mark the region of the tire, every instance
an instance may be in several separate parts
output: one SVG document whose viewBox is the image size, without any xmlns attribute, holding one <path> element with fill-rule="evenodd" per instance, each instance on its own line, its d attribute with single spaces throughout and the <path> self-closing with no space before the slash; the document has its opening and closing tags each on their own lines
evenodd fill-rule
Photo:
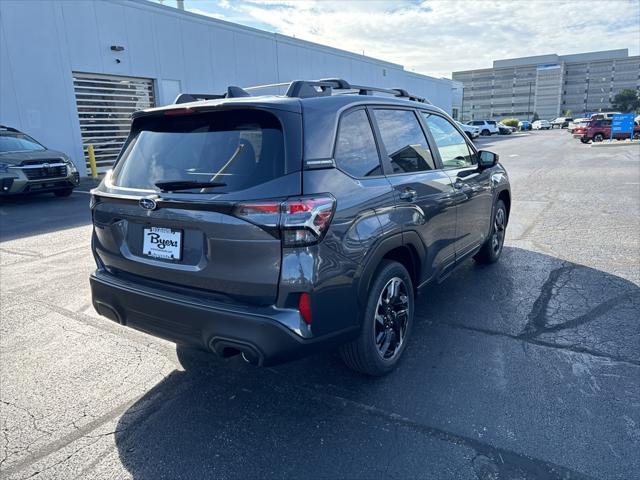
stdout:
<svg viewBox="0 0 640 480">
<path fill-rule="evenodd" d="M 395 261 L 383 260 L 372 281 L 362 317 L 361 331 L 356 339 L 340 348 L 340 355 L 346 365 L 353 370 L 371 376 L 382 376 L 392 371 L 398 364 L 409 340 L 413 322 L 414 306 L 414 292 L 411 278 L 403 265 Z M 392 295 L 395 288 L 396 295 Z M 401 339 L 397 341 L 398 335 Z"/>
<path fill-rule="evenodd" d="M 593 141 L 596 142 L 602 142 L 604 139 L 604 135 L 603 137 L 602 133 L 596 133 L 593 137 Z"/>
<path fill-rule="evenodd" d="M 587 138 L 580 138 L 580 140 L 583 144 L 587 144 L 591 141 Z"/>
<path fill-rule="evenodd" d="M 65 188 L 67 189 L 56 190 L 53 192 L 55 196 L 60 197 L 69 197 L 73 192 L 73 188 Z"/>
<path fill-rule="evenodd" d="M 465 134 L 468 136 L 469 140 L 473 141 L 473 137 L 471 133 L 466 131 L 465 130 Z"/>
<path fill-rule="evenodd" d="M 488 129 L 484 129 L 481 131 L 481 135 L 484 136 L 490 136 L 491 134 L 489 130 Z"/>
<path fill-rule="evenodd" d="M 507 212 L 505 204 L 502 200 L 498 200 L 495 205 L 492 219 L 491 232 L 489 237 L 479 251 L 474 257 L 475 261 L 481 264 L 491 264 L 497 262 L 502 252 L 507 223 Z"/>
</svg>

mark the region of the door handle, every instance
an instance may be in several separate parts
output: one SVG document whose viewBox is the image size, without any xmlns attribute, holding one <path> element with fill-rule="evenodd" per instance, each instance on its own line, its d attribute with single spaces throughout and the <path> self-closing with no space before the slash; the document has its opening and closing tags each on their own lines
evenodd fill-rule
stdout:
<svg viewBox="0 0 640 480">
<path fill-rule="evenodd" d="M 400 194 L 400 199 L 405 201 L 412 202 L 416 200 L 417 198 L 417 192 L 413 189 L 409 188 L 405 188 Z"/>
</svg>

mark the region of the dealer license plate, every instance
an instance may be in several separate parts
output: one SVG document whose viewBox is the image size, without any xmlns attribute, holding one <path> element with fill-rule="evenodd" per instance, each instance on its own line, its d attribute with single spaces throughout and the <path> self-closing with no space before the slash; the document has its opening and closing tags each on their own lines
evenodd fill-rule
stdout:
<svg viewBox="0 0 640 480">
<path fill-rule="evenodd" d="M 172 260 L 180 260 L 182 249 L 182 231 L 168 228 L 153 227 L 143 229 L 143 254 L 151 257 Z"/>
</svg>

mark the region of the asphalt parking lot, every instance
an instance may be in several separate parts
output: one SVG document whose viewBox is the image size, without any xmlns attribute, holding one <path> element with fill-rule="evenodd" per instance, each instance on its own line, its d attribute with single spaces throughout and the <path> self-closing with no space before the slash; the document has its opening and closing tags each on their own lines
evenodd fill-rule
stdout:
<svg viewBox="0 0 640 480">
<path fill-rule="evenodd" d="M 471 260 L 440 285 L 429 286 L 421 295 L 413 337 L 400 369 L 383 379 L 364 378 L 346 370 L 335 354 L 324 354 L 273 368 L 257 369 L 236 358 L 224 361 L 205 354 L 182 354 L 185 370 L 172 344 L 126 329 L 96 315 L 91 305 L 87 278 L 94 265 L 89 249 L 88 194 L 77 192 L 67 199 L 44 196 L 4 202 L 0 207 L 0 412 L 2 433 L 0 463 L 3 478 L 137 478 L 360 478 L 507 479 L 640 478 L 640 147 L 592 148 L 570 138 L 566 131 L 556 130 L 478 139 L 479 147 L 498 152 L 512 179 L 513 205 L 503 257 L 497 265 L 479 268 Z"/>
</svg>

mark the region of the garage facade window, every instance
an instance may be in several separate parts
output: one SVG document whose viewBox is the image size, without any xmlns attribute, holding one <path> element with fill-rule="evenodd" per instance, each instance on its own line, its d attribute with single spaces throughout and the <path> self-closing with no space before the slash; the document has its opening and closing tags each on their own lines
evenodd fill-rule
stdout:
<svg viewBox="0 0 640 480">
<path fill-rule="evenodd" d="M 112 167 L 129 133 L 131 122 L 131 114 L 137 110 L 149 108 L 155 106 L 155 97 L 153 85 L 153 80 L 149 79 L 74 72 L 73 77 L 75 96 L 85 159 L 89 168 L 87 149 L 89 145 L 93 145 L 99 172 L 107 171 Z"/>
</svg>

